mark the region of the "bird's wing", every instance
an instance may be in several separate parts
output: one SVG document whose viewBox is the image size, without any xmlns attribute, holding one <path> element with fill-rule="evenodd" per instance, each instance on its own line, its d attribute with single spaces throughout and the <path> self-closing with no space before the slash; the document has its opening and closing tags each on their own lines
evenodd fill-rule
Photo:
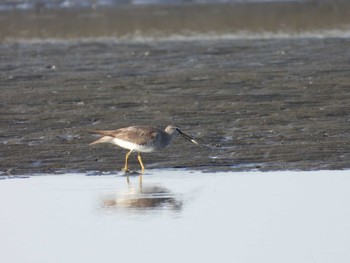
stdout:
<svg viewBox="0 0 350 263">
<path fill-rule="evenodd" d="M 124 140 L 133 142 L 140 145 L 145 145 L 151 142 L 156 139 L 159 135 L 159 129 L 151 127 L 137 126 L 130 126 L 132 127 L 122 128 L 116 131 L 114 137 Z"/>
<path fill-rule="evenodd" d="M 132 127 L 123 128 L 115 130 L 90 130 L 91 133 L 98 134 L 103 136 L 107 136 L 116 138 L 127 141 L 131 141 L 137 144 L 141 145 L 145 145 L 157 139 L 160 135 L 159 135 L 162 131 L 156 128 L 145 126 L 130 126 Z"/>
</svg>

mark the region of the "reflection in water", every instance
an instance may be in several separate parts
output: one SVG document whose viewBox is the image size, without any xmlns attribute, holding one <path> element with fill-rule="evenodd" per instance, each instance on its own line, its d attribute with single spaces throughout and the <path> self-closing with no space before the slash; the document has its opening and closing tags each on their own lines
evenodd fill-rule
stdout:
<svg viewBox="0 0 350 263">
<path fill-rule="evenodd" d="M 166 188 L 155 184 L 151 184 L 147 185 L 142 182 L 142 178 L 141 176 L 139 182 L 135 185 L 128 181 L 127 187 L 124 191 L 120 190 L 112 196 L 106 197 L 102 199 L 102 208 L 107 209 L 126 209 L 130 211 L 167 210 L 182 211 L 183 202 Z"/>
</svg>

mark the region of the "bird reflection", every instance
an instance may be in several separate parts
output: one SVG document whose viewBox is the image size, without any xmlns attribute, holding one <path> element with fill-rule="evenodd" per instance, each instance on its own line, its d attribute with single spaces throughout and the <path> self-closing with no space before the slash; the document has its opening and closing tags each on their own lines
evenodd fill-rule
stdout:
<svg viewBox="0 0 350 263">
<path fill-rule="evenodd" d="M 128 179 L 128 187 L 124 191 L 122 190 L 114 195 L 113 197 L 104 198 L 102 201 L 102 207 L 106 209 L 124 209 L 137 211 L 158 210 L 171 210 L 180 211 L 182 210 L 183 202 L 172 193 L 165 187 L 154 184 L 142 184 L 142 178 L 139 178 L 138 184 L 134 185 Z"/>
</svg>

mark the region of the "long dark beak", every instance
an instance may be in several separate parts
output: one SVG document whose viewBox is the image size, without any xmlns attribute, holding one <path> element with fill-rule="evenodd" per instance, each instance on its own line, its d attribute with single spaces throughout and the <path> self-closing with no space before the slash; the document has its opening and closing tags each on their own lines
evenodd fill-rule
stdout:
<svg viewBox="0 0 350 263">
<path fill-rule="evenodd" d="M 184 133 L 178 128 L 176 128 L 176 129 L 182 137 L 191 142 L 198 145 L 200 144 L 196 141 L 190 136 Z"/>
</svg>

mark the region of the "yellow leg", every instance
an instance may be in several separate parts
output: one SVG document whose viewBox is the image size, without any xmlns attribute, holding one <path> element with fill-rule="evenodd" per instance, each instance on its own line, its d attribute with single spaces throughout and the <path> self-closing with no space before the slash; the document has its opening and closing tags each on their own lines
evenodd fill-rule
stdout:
<svg viewBox="0 0 350 263">
<path fill-rule="evenodd" d="M 137 157 L 139 162 L 141 166 L 141 173 L 144 173 L 145 168 L 142 161 L 141 157 L 140 152 L 138 152 L 138 156 Z"/>
<path fill-rule="evenodd" d="M 132 150 L 131 150 L 126 154 L 125 161 L 125 165 L 123 169 L 121 169 L 125 172 L 126 172 L 130 171 L 128 169 L 128 159 L 130 155 L 132 152 Z"/>
</svg>

